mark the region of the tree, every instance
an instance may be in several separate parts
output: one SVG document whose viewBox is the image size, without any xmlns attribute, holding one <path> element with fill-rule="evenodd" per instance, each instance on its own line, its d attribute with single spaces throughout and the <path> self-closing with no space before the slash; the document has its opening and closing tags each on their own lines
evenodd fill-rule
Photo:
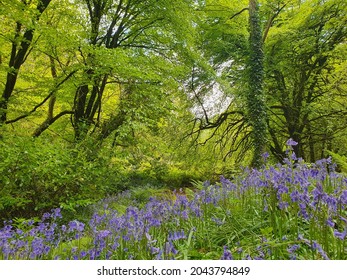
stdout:
<svg viewBox="0 0 347 280">
<path fill-rule="evenodd" d="M 260 19 L 258 2 L 255 0 L 249 0 L 249 33 L 250 31 L 249 46 L 250 52 L 248 66 L 248 82 L 249 88 L 247 92 L 247 102 L 248 116 L 252 129 L 252 140 L 254 148 L 254 152 L 252 161 L 252 165 L 256 167 L 260 167 L 262 160 L 262 154 L 266 151 L 267 141 L 267 110 L 265 104 L 265 99 L 263 91 L 264 70 L 263 61 L 263 39 Z"/>
<path fill-rule="evenodd" d="M 270 110 L 269 127 L 272 141 L 271 150 L 279 158 L 284 156 L 281 143 L 290 137 L 299 144 L 293 147 L 297 156 L 313 161 L 326 155 L 324 149 L 332 149 L 333 140 L 337 137 L 341 137 L 341 132 L 346 129 L 346 111 L 343 105 L 346 101 L 346 92 L 341 87 L 337 90 L 331 86 L 339 64 L 345 63 L 346 59 L 337 54 L 345 47 L 347 31 L 346 27 L 347 13 L 345 1 L 333 0 L 323 1 L 306 1 L 299 6 L 294 5 L 283 11 L 283 16 L 270 31 L 266 49 L 266 81 L 267 100 Z"/>
<path fill-rule="evenodd" d="M 255 10 L 256 1 L 248 1 L 248 8 L 244 2 L 232 7 L 222 0 L 212 2 L 205 7 L 207 19 L 212 26 L 210 34 L 208 27 L 204 27 L 203 35 L 206 42 L 203 46 L 204 53 L 213 64 L 216 71 L 222 72 L 220 78 L 229 83 L 229 87 L 219 88 L 232 100 L 226 109 L 213 118 L 200 118 L 192 134 L 207 130 L 212 131 L 203 139 L 212 139 L 226 149 L 225 156 L 237 151 L 246 156 L 246 151 L 253 146 L 253 165 L 259 165 L 260 157 L 266 145 L 277 159 L 285 157 L 284 144 L 289 137 L 299 143 L 295 148 L 295 153 L 299 156 L 313 161 L 319 157 L 324 156 L 324 149 L 331 149 L 336 138 L 342 136 L 346 126 L 346 112 L 344 107 L 345 97 L 343 78 L 337 87 L 332 86 L 342 74 L 340 64 L 345 65 L 345 57 L 339 53 L 346 48 L 346 2 L 338 0 L 320 1 L 314 0 L 297 2 L 278 0 L 263 1 L 259 11 Z M 243 30 L 247 25 L 249 32 L 249 41 L 245 40 L 247 33 Z M 250 17 L 245 17 L 247 10 Z M 321 102 L 327 102 L 324 107 Z M 261 26 L 264 31 L 260 34 Z M 221 69 L 221 64 L 226 66 Z M 205 80 L 210 85 L 210 80 Z"/>
<path fill-rule="evenodd" d="M 73 123 L 76 139 L 83 138 L 89 130 L 92 125 L 100 126 L 100 116 L 102 109 L 102 97 L 110 79 L 116 80 L 125 88 L 120 97 L 124 97 L 130 94 L 135 84 L 153 84 L 162 83 L 161 79 L 153 81 L 146 72 L 141 77 L 133 73 L 128 73 L 128 77 L 121 76 L 116 69 L 121 59 L 129 63 L 140 56 L 156 57 L 161 61 L 166 60 L 169 64 L 171 59 L 179 53 L 177 46 L 174 54 L 172 38 L 180 38 L 178 26 L 182 27 L 184 20 L 175 10 L 178 3 L 171 4 L 167 1 L 156 1 L 120 0 L 116 1 L 100 0 L 95 1 L 87 0 L 83 1 L 87 8 L 89 19 L 89 36 L 88 40 L 90 45 L 86 50 L 81 50 L 85 66 L 80 84 L 76 90 L 74 99 L 73 116 Z M 102 135 L 105 137 L 122 124 L 124 120 L 124 112 L 120 114 L 114 114 L 110 121 L 114 124 L 103 124 L 103 130 Z M 113 53 L 115 62 L 106 62 L 101 56 L 108 53 Z M 181 1 L 179 6 L 182 12 L 189 9 L 189 2 Z M 122 65 L 136 71 L 131 65 Z M 145 67 L 137 65 L 140 69 Z"/>
<path fill-rule="evenodd" d="M 82 140 L 90 133 L 98 133 L 97 139 L 102 140 L 110 135 L 124 124 L 129 123 L 138 116 L 148 116 L 143 121 L 152 121 L 150 116 L 157 117 L 159 112 L 164 114 L 169 108 L 158 103 L 164 97 L 172 100 L 179 91 L 179 84 L 185 75 L 186 62 L 188 64 L 194 36 L 191 12 L 193 2 L 184 0 L 173 3 L 169 1 L 110 0 L 76 0 L 73 4 L 65 2 L 46 10 L 44 17 L 40 16 L 40 28 L 36 28 L 35 47 L 30 48 L 36 59 L 30 60 L 30 66 L 35 68 L 39 61 L 45 70 L 44 77 L 45 81 L 41 83 L 42 88 L 32 95 L 26 94 L 34 105 L 28 109 L 29 105 L 21 104 L 15 107 L 17 116 L 4 122 L 13 124 L 30 117 L 34 118 L 42 115 L 42 106 L 48 103 L 46 116 L 32 134 L 38 137 L 62 116 L 70 115 L 76 140 Z M 139 113 L 142 106 L 136 95 L 144 97 L 150 105 L 155 104 L 156 108 L 149 106 L 143 108 L 144 113 Z M 33 83 L 33 78 L 28 82 L 21 77 L 21 91 L 30 91 L 26 85 Z M 23 99 L 19 98 L 15 101 L 20 103 Z M 22 20 L 22 15 L 18 15 L 18 19 Z M 39 102 L 39 96 L 44 95 Z M 30 72 L 28 67 L 25 74 Z"/>
<path fill-rule="evenodd" d="M 210 21 L 213 22 L 212 32 L 206 31 L 204 37 L 207 42 L 203 47 L 205 54 L 210 55 L 213 59 L 214 67 L 217 72 L 227 73 L 218 78 L 218 74 L 213 77 L 221 84 L 230 84 L 220 88 L 233 99 L 227 108 L 227 110 L 211 121 L 205 113 L 205 121 L 201 122 L 197 131 L 213 129 L 212 136 L 216 136 L 218 130 L 222 129 L 220 137 L 217 141 L 224 146 L 229 146 L 229 151 L 227 151 L 227 155 L 232 153 L 242 146 L 246 150 L 251 147 L 253 151 L 252 166 L 260 166 L 262 157 L 261 156 L 265 151 L 267 143 L 267 115 L 263 90 L 263 78 L 264 74 L 263 63 L 263 37 L 261 25 L 261 20 L 257 1 L 250 0 L 247 4 L 243 2 L 241 7 L 233 6 L 223 1 L 213 2 L 213 4 L 206 4 L 205 11 L 211 17 Z M 248 17 L 244 17 L 245 11 L 248 11 Z M 213 43 L 211 36 L 217 37 Z M 215 14 L 216 11 L 222 11 L 223 13 Z M 228 142 L 232 144 L 229 145 L 225 144 Z"/>
<path fill-rule="evenodd" d="M 16 0 L 16 1 L 5 1 L 2 8 L 2 13 L 5 12 L 12 11 L 14 16 L 7 22 L 12 26 L 14 31 L 6 38 L 11 44 L 11 49 L 8 61 L 8 69 L 4 88 L 0 102 L 0 124 L 4 123 L 7 118 L 7 113 L 8 103 L 15 87 L 20 69 L 30 53 L 33 42 L 36 26 L 42 14 L 50 4 L 51 0 L 43 0 L 37 1 L 25 0 L 21 1 Z"/>
</svg>

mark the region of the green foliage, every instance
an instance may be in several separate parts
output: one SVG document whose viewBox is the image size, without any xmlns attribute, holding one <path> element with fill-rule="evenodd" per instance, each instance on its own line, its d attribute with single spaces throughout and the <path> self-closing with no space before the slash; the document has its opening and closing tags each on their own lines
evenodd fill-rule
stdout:
<svg viewBox="0 0 347 280">
<path fill-rule="evenodd" d="M 341 169 L 342 172 L 347 173 L 347 157 L 342 155 L 340 155 L 331 151 L 328 151 L 328 154 L 332 157 L 333 161 L 337 164 L 339 169 Z"/>
<path fill-rule="evenodd" d="M 251 3 L 255 4 L 259 1 L 219 1 L 207 1 L 201 9 L 204 13 L 201 19 L 201 48 L 212 69 L 220 75 L 217 79 L 200 68 L 193 76 L 196 94 L 200 100 L 212 91 L 212 85 L 218 85 L 224 96 L 231 96 L 233 101 L 227 109 L 214 118 L 198 117 L 196 129 L 210 129 L 211 140 L 219 143 L 224 154 L 236 157 L 238 153 L 244 155 L 250 150 L 252 142 L 257 153 L 256 158 L 260 159 L 260 155 L 264 150 L 265 143 L 277 160 L 282 160 L 285 156 L 281 143 L 291 137 L 300 144 L 294 149 L 297 155 L 313 162 L 319 158 L 326 156 L 324 149 L 338 149 L 341 138 L 345 138 L 346 125 L 345 94 L 345 74 L 346 24 L 346 1 L 338 0 L 318 1 L 320 0 L 296 1 L 260 0 L 259 11 L 255 13 L 245 8 Z M 220 79 L 230 86 L 221 86 Z M 251 42 L 246 40 L 252 32 Z M 256 131 L 253 136 L 250 131 L 251 128 Z"/>
<path fill-rule="evenodd" d="M 46 139 L 34 139 L 26 137 L 12 137 L 11 141 L 5 140 L 0 143 L 1 147 L 0 180 L 1 189 L 0 202 L 0 211 L 2 219 L 9 219 L 15 217 L 28 217 L 36 215 L 55 207 L 61 207 L 72 212 L 79 207 L 83 207 L 105 196 L 106 191 L 110 191 L 113 174 L 108 171 L 107 166 L 101 159 L 89 160 L 87 152 L 80 148 L 72 148 L 60 143 L 52 142 Z"/>
<path fill-rule="evenodd" d="M 265 64 L 266 73 L 265 90 L 267 94 L 267 105 L 269 109 L 269 125 L 272 141 L 272 148 L 278 158 L 283 157 L 279 143 L 291 137 L 300 144 L 294 149 L 297 155 L 313 162 L 318 158 L 325 156 L 324 149 L 334 150 L 346 129 L 345 109 L 343 105 L 345 101 L 345 94 L 341 94 L 344 90 L 338 86 L 333 88 L 331 83 L 339 73 L 340 66 L 345 64 L 345 59 L 335 54 L 344 49 L 347 36 L 346 23 L 347 8 L 346 1 L 336 0 L 322 1 L 310 0 L 298 5 L 292 3 L 281 10 L 269 31 L 265 46 Z"/>
</svg>

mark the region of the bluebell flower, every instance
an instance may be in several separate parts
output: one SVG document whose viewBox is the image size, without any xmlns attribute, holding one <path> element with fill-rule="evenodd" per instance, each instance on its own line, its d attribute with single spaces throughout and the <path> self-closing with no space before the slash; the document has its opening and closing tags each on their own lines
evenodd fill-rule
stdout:
<svg viewBox="0 0 347 280">
<path fill-rule="evenodd" d="M 186 236 L 183 229 L 180 231 L 175 232 L 171 233 L 173 232 L 169 233 L 169 235 L 168 240 L 170 241 L 174 241 L 182 239 L 185 239 L 186 237 Z"/>
<path fill-rule="evenodd" d="M 287 188 L 284 184 L 280 184 L 279 186 L 278 184 L 277 190 L 278 194 L 281 194 L 288 193 L 289 189 L 288 191 L 288 186 Z"/>
<path fill-rule="evenodd" d="M 346 229 L 342 232 L 340 232 L 336 230 L 334 232 L 334 236 L 339 239 L 342 240 L 344 240 L 346 238 L 347 232 L 347 227 L 344 228 Z"/>
<path fill-rule="evenodd" d="M 173 243 L 171 242 L 173 241 L 169 241 L 165 243 L 165 254 L 166 256 L 170 256 L 171 254 L 176 255 L 178 252 Z"/>
<path fill-rule="evenodd" d="M 228 250 L 227 246 L 224 246 L 223 249 L 223 255 L 221 256 L 221 260 L 233 260 L 233 258 L 232 253 Z"/>
<path fill-rule="evenodd" d="M 51 212 L 51 216 L 54 220 L 60 218 L 62 218 L 61 209 L 59 208 L 55 208 L 57 209 L 53 209 Z"/>
<path fill-rule="evenodd" d="M 287 140 L 286 145 L 289 146 L 294 146 L 298 145 L 298 142 L 295 141 L 291 138 Z"/>
<path fill-rule="evenodd" d="M 69 231 L 72 232 L 74 231 L 83 232 L 85 226 L 84 223 L 80 222 L 81 221 L 73 220 L 75 221 L 70 221 L 69 224 Z"/>
<path fill-rule="evenodd" d="M 63 233 L 67 231 L 67 229 L 66 225 L 62 225 L 61 228 L 61 229 Z"/>
<path fill-rule="evenodd" d="M 161 252 L 160 248 L 151 246 L 150 248 L 150 252 L 152 255 L 156 255 L 160 253 Z"/>
<path fill-rule="evenodd" d="M 295 244 L 293 245 L 288 247 L 287 251 L 291 254 L 295 253 L 299 248 L 300 250 L 300 245 L 299 244 Z"/>
<path fill-rule="evenodd" d="M 227 179 L 223 176 L 221 174 L 220 179 L 220 181 L 222 185 L 222 186 L 225 190 L 230 189 L 231 189 L 231 190 L 236 188 L 236 187 L 231 181 Z"/>
<path fill-rule="evenodd" d="M 340 200 L 342 204 L 347 205 L 347 190 L 346 190 L 342 191 L 342 192 L 340 196 Z"/>
<path fill-rule="evenodd" d="M 283 163 L 289 166 L 292 164 L 291 162 L 288 158 L 284 158 L 283 161 Z"/>
<path fill-rule="evenodd" d="M 214 223 L 215 222 L 216 225 L 219 226 L 223 225 L 225 222 L 222 220 L 213 216 L 211 219 Z"/>
<path fill-rule="evenodd" d="M 206 180 L 203 184 L 204 187 L 206 188 L 210 186 L 211 184 L 209 180 Z"/>
<path fill-rule="evenodd" d="M 51 214 L 49 213 L 44 213 L 41 220 L 44 221 L 50 218 L 51 216 Z"/>
<path fill-rule="evenodd" d="M 188 211 L 189 210 L 183 210 L 181 213 L 181 217 L 186 220 L 189 218 Z"/>
<path fill-rule="evenodd" d="M 289 206 L 288 202 L 286 202 L 280 201 L 279 204 L 280 205 L 278 205 L 280 210 L 283 210 L 289 207 Z"/>
<path fill-rule="evenodd" d="M 268 152 L 266 152 L 262 154 L 262 157 L 264 161 L 265 163 L 266 161 L 269 157 L 270 156 Z"/>
<path fill-rule="evenodd" d="M 100 238 L 107 238 L 111 233 L 111 231 L 107 230 L 101 230 L 97 233 L 97 237 Z"/>
<path fill-rule="evenodd" d="M 297 159 L 295 152 L 293 151 L 290 156 L 293 161 L 296 161 Z"/>
<path fill-rule="evenodd" d="M 315 241 L 313 241 L 312 245 L 312 249 L 318 252 L 323 258 L 323 259 L 328 260 L 329 260 L 329 257 L 328 257 L 326 252 L 322 249 L 321 245 L 319 244 Z"/>
<path fill-rule="evenodd" d="M 335 222 L 333 222 L 331 218 L 330 218 L 326 220 L 326 224 L 330 227 L 333 228 L 335 227 Z"/>
<path fill-rule="evenodd" d="M 299 203 L 300 211 L 299 213 L 304 219 L 309 220 L 310 217 L 307 211 L 306 204 L 304 203 Z"/>
<path fill-rule="evenodd" d="M 45 246 L 44 245 L 43 239 L 39 237 L 35 237 L 31 244 L 31 258 L 34 259 L 38 256 L 42 255 L 44 251 Z"/>
<path fill-rule="evenodd" d="M 337 210 L 338 202 L 336 198 L 330 195 L 325 195 L 324 198 L 324 200 L 330 209 L 332 209 L 333 212 L 336 212 Z"/>
<path fill-rule="evenodd" d="M 300 199 L 300 192 L 299 194 L 298 190 L 294 190 L 290 195 L 292 202 L 298 202 Z"/>
<path fill-rule="evenodd" d="M 115 251 L 120 245 L 118 241 L 119 240 L 119 236 L 117 236 L 116 239 L 111 246 L 111 249 Z"/>
<path fill-rule="evenodd" d="M 160 249 L 156 256 L 156 260 L 162 260 L 163 258 L 163 250 Z"/>
</svg>

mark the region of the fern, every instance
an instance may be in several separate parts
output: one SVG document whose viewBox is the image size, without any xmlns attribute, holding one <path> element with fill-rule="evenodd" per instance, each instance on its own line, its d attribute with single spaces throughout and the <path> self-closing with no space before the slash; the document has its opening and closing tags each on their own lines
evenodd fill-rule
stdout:
<svg viewBox="0 0 347 280">
<path fill-rule="evenodd" d="M 338 165 L 341 169 L 342 172 L 347 173 L 347 157 L 342 155 L 337 154 L 331 151 L 327 151 L 328 153 L 332 158 L 334 162 L 338 164 Z"/>
</svg>

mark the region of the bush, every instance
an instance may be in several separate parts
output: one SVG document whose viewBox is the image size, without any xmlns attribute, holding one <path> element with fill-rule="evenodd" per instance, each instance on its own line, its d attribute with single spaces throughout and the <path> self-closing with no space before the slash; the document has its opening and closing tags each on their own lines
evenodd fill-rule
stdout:
<svg viewBox="0 0 347 280">
<path fill-rule="evenodd" d="M 104 160 L 97 158 L 92 160 L 88 160 L 86 151 L 84 149 L 63 145 L 65 144 L 29 137 L 12 137 L 11 141 L 5 140 L 0 142 L 0 216 L 4 219 L 8 219 L 14 217 L 30 217 L 34 215 L 39 215 L 48 210 L 57 207 L 61 207 L 72 211 L 81 206 L 87 205 L 98 199 L 103 198 L 107 189 L 107 182 L 110 181 L 109 177 L 113 175 L 106 169 Z M 106 182 L 105 187 L 101 187 L 100 181 Z"/>
</svg>

